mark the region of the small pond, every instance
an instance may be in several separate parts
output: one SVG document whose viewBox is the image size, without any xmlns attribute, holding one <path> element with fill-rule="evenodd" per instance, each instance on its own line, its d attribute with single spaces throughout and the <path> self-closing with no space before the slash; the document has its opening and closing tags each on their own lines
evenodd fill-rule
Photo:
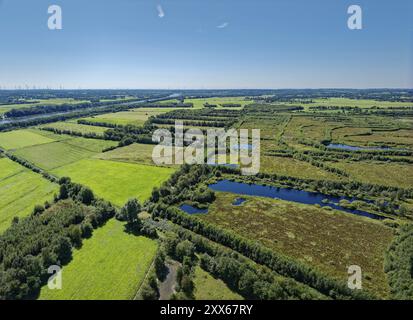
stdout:
<svg viewBox="0 0 413 320">
<path fill-rule="evenodd" d="M 193 206 L 186 204 L 184 204 L 179 207 L 182 211 L 183 211 L 189 214 L 204 214 L 208 213 L 208 209 L 200 209 Z"/>
<path fill-rule="evenodd" d="M 396 149 L 388 147 L 364 147 L 354 146 L 343 144 L 337 144 L 331 143 L 325 147 L 332 149 L 336 149 L 354 151 L 383 151 L 398 150 L 402 150 L 400 149 Z"/>
<path fill-rule="evenodd" d="M 234 200 L 232 204 L 232 205 L 237 206 L 239 206 L 245 202 L 246 202 L 246 199 L 244 198 L 238 198 Z"/>
</svg>

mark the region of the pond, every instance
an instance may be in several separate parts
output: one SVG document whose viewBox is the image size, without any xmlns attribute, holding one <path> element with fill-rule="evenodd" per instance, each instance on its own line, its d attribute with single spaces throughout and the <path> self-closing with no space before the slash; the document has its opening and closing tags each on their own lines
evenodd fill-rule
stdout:
<svg viewBox="0 0 413 320">
<path fill-rule="evenodd" d="M 183 211 L 189 214 L 204 214 L 208 213 L 208 209 L 200 209 L 193 206 L 186 204 L 184 204 L 179 207 L 182 211 Z"/>
<path fill-rule="evenodd" d="M 354 146 L 343 144 L 337 144 L 331 143 L 325 147 L 332 149 L 337 149 L 353 151 L 378 151 L 385 150 L 383 151 L 390 150 L 398 150 L 388 147 L 362 147 Z"/>
<path fill-rule="evenodd" d="M 354 201 L 350 198 L 333 196 L 315 192 L 311 192 L 288 188 L 283 188 L 235 182 L 227 180 L 222 180 L 214 184 L 209 185 L 209 188 L 214 191 L 228 192 L 242 195 L 257 196 L 296 202 L 311 205 L 319 204 L 322 208 L 328 206 L 334 209 L 374 219 L 382 220 L 385 217 L 371 213 L 355 209 L 344 208 L 338 204 L 340 200 Z"/>
<path fill-rule="evenodd" d="M 232 205 L 237 206 L 239 206 L 247 200 L 244 198 L 238 198 L 233 201 Z"/>
</svg>

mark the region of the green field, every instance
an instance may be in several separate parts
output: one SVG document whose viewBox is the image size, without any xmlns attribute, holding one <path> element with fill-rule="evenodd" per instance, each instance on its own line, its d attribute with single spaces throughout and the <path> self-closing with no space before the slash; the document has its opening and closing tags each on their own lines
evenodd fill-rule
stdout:
<svg viewBox="0 0 413 320">
<path fill-rule="evenodd" d="M 279 175 L 295 177 L 307 179 L 313 179 L 340 180 L 340 177 L 334 174 L 312 165 L 309 163 L 291 158 L 268 156 L 261 155 L 261 168 L 260 172 L 267 173 L 277 174 Z"/>
<path fill-rule="evenodd" d="M 232 291 L 228 287 L 222 280 L 216 279 L 200 267 L 198 265 L 195 269 L 195 273 L 194 284 L 195 288 L 194 292 L 196 300 L 244 300 L 242 296 Z"/>
<path fill-rule="evenodd" d="M 0 133 L 0 147 L 7 150 L 23 148 L 24 147 L 37 145 L 49 143 L 56 141 L 46 137 L 40 134 L 34 130 L 20 130 Z"/>
<path fill-rule="evenodd" d="M 251 100 L 245 100 L 245 97 L 216 97 L 212 98 L 205 98 L 189 99 L 185 99 L 184 103 L 193 103 L 194 108 L 197 109 L 204 108 L 204 103 L 208 103 L 212 105 L 218 105 L 218 108 L 224 108 L 220 105 L 222 104 L 240 104 L 241 106 L 242 107 L 228 108 L 229 109 L 235 109 L 233 110 L 241 109 L 246 105 L 253 103 L 253 101 Z"/>
<path fill-rule="evenodd" d="M 0 156 L 0 169 L 1 167 L 0 174 L 0 180 L 3 180 L 11 177 L 24 171 L 25 171 L 25 168 L 7 158 L 4 158 Z"/>
<path fill-rule="evenodd" d="M 103 152 L 101 151 L 110 147 L 118 146 L 118 142 L 106 140 L 95 139 L 91 139 L 79 137 L 74 137 L 76 138 L 72 138 L 65 141 L 63 142 L 65 143 L 72 146 L 89 151 L 96 153 L 98 153 Z"/>
<path fill-rule="evenodd" d="M 364 108 L 379 107 L 399 107 L 412 106 L 412 103 L 404 102 L 381 101 L 369 99 L 361 99 L 339 98 L 321 98 L 317 99 L 313 99 L 311 103 L 300 104 L 300 100 L 293 101 L 288 104 L 300 105 L 304 106 L 306 110 L 311 106 L 330 106 L 347 107 L 345 106 L 354 107 Z"/>
<path fill-rule="evenodd" d="M 95 230 L 91 238 L 84 240 L 81 249 L 74 251 L 72 261 L 62 269 L 62 290 L 50 290 L 47 285 L 42 288 L 39 299 L 44 300 L 124 300 L 133 299 L 138 288 L 151 264 L 157 249 L 157 242 L 146 237 L 125 233 L 124 224 L 116 220 L 112 219 L 99 229 Z"/>
<path fill-rule="evenodd" d="M 58 193 L 58 186 L 45 179 L 40 175 L 32 172 L 7 158 L 0 158 L 0 233 L 9 227 L 14 217 L 22 217 L 26 216 L 32 212 L 35 205 L 40 204 L 42 206 L 45 201 L 52 201 L 54 193 Z"/>
<path fill-rule="evenodd" d="M 63 142 L 55 142 L 52 143 L 36 146 L 24 148 L 18 150 L 14 152 L 14 154 L 24 159 L 45 170 L 49 170 L 63 166 L 72 163 L 81 159 L 91 157 L 94 153 L 85 149 L 82 149 L 75 147 Z"/>
<path fill-rule="evenodd" d="M 18 149 L 12 153 L 24 159 L 45 170 L 51 170 L 77 161 L 86 158 L 88 158 L 100 152 L 105 148 L 115 145 L 116 143 L 109 141 L 81 138 L 73 138 L 65 140 Z"/>
<path fill-rule="evenodd" d="M 313 206 L 298 204 L 276 199 L 242 196 L 248 200 L 239 206 L 232 205 L 233 201 L 240 196 L 229 193 L 216 192 L 217 199 L 211 206 L 208 214 L 197 216 L 201 219 L 233 231 L 249 239 L 257 240 L 266 246 L 291 257 L 312 265 L 329 274 L 339 279 L 346 280 L 348 276 L 347 269 L 349 265 L 358 265 L 362 268 L 364 277 L 363 282 L 364 287 L 373 291 L 382 297 L 386 297 L 389 293 L 383 266 L 384 253 L 391 241 L 393 234 L 392 230 L 375 220 L 333 210 L 331 211 Z"/>
<path fill-rule="evenodd" d="M 52 173 L 60 177 L 67 176 L 71 177 L 76 182 L 88 186 L 99 196 L 121 207 L 129 198 L 137 198 L 142 202 L 148 199 L 154 187 L 159 186 L 175 171 L 169 168 L 118 162 L 93 159 L 85 159 L 62 167 L 52 171 Z"/>
<path fill-rule="evenodd" d="M 64 134 L 56 134 L 52 132 L 44 130 L 38 129 L 33 129 L 35 128 L 29 130 L 35 133 L 47 138 L 51 139 L 55 141 L 63 141 L 67 140 L 74 139 L 74 137 L 70 135 Z"/>
<path fill-rule="evenodd" d="M 52 123 L 39 126 L 41 128 L 49 128 L 61 130 L 67 130 L 73 132 L 84 134 L 94 133 L 98 135 L 103 135 L 103 134 L 107 129 L 107 128 L 95 126 L 86 125 L 80 124 L 73 122 L 54 122 L 56 123 Z"/>
<path fill-rule="evenodd" d="M 152 154 L 154 145 L 144 144 L 139 144 L 135 143 L 130 145 L 112 150 L 107 152 L 96 155 L 95 158 L 106 160 L 125 162 L 133 163 L 137 163 L 151 165 L 156 165 L 153 160 Z M 176 167 L 179 165 L 173 165 L 175 157 L 173 153 L 172 159 L 168 159 L 167 162 L 171 163 L 169 160 L 171 160 L 173 164 L 166 164 L 161 166 Z"/>
<path fill-rule="evenodd" d="M 147 121 L 149 117 L 154 116 L 171 111 L 176 110 L 176 108 L 138 108 L 127 111 L 114 113 L 109 113 L 83 119 L 93 122 L 101 122 L 111 124 L 122 125 L 126 125 L 130 124 L 132 125 L 143 126 L 146 121 Z"/>
<path fill-rule="evenodd" d="M 135 143 L 130 145 L 112 150 L 107 152 L 96 155 L 95 158 L 103 160 L 108 160 L 125 162 L 146 164 L 150 165 L 154 165 L 152 158 L 152 152 L 155 145 L 143 144 L 139 144 Z"/>
</svg>

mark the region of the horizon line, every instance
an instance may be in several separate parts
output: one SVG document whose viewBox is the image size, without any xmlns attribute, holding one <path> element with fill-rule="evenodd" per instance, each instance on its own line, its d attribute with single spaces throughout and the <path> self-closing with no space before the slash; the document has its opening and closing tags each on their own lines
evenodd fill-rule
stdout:
<svg viewBox="0 0 413 320">
<path fill-rule="evenodd" d="M 54 91 L 60 91 L 75 90 L 79 91 L 84 90 L 144 90 L 181 91 L 208 91 L 241 90 L 269 90 L 267 91 L 274 90 L 413 90 L 413 87 L 351 87 L 298 87 L 294 88 L 290 87 L 281 88 L 155 88 L 157 87 L 151 88 L 34 88 L 1 88 L 0 86 L 0 91 L 38 91 L 43 90 Z"/>
</svg>

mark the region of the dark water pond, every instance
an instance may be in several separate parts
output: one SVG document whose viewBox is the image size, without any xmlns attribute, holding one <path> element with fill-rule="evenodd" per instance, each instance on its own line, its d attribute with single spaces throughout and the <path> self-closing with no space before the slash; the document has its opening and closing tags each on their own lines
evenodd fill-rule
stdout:
<svg viewBox="0 0 413 320">
<path fill-rule="evenodd" d="M 383 151 L 390 150 L 399 150 L 388 147 L 362 147 L 354 146 L 343 144 L 339 144 L 329 143 L 331 144 L 327 145 L 327 148 L 333 149 L 337 149 L 353 151 L 378 151 L 385 150 Z"/>
<path fill-rule="evenodd" d="M 184 204 L 179 207 L 182 211 L 183 211 L 189 214 L 204 214 L 208 213 L 208 209 L 200 209 L 193 206 L 186 204 Z"/>
<path fill-rule="evenodd" d="M 209 185 L 209 188 L 215 191 L 228 192 L 242 195 L 257 196 L 283 200 L 312 205 L 318 204 L 322 207 L 328 206 L 335 209 L 362 216 L 380 220 L 385 219 L 382 216 L 355 209 L 344 208 L 339 205 L 339 201 L 344 199 L 351 202 L 355 199 L 344 197 L 339 197 L 313 192 L 309 192 L 296 189 L 271 187 L 272 186 L 265 186 L 254 184 L 250 184 L 235 182 L 227 180 L 222 180 L 217 183 Z"/>
<path fill-rule="evenodd" d="M 237 206 L 238 206 L 245 202 L 247 200 L 244 198 L 238 198 L 234 200 L 232 204 L 232 205 Z"/>
</svg>

